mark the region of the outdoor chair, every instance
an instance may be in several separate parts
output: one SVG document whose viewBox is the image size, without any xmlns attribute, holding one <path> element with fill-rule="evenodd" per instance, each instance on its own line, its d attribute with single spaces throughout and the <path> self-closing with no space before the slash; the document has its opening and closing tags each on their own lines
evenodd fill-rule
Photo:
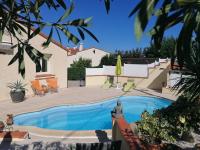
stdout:
<svg viewBox="0 0 200 150">
<path fill-rule="evenodd" d="M 31 86 L 33 90 L 35 95 L 44 95 L 45 93 L 46 91 L 47 93 L 47 89 L 41 86 L 40 82 L 38 81 L 40 80 L 35 80 L 31 81 Z"/>
<path fill-rule="evenodd" d="M 109 89 L 112 85 L 110 82 L 110 80 L 106 80 L 103 85 L 102 88 L 105 89 Z"/>
<path fill-rule="evenodd" d="M 125 83 L 122 90 L 125 92 L 128 92 L 135 87 L 135 85 L 133 80 L 129 80 L 131 81 L 127 81 L 127 83 Z"/>
<path fill-rule="evenodd" d="M 57 78 L 48 78 L 50 79 L 46 79 L 48 87 L 51 92 L 58 92 L 58 85 Z"/>
<path fill-rule="evenodd" d="M 39 82 L 43 89 L 46 94 L 49 90 L 48 85 L 46 81 L 47 80 L 39 80 Z"/>
</svg>

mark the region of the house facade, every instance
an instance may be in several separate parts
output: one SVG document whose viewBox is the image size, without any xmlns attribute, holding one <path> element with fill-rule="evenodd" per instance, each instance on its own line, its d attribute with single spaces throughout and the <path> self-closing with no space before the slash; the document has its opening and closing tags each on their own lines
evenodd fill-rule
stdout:
<svg viewBox="0 0 200 150">
<path fill-rule="evenodd" d="M 79 60 L 79 58 L 89 59 L 93 62 L 92 63 L 93 68 L 94 66 L 98 66 L 100 64 L 101 58 L 105 56 L 106 55 L 107 55 L 111 54 L 101 49 L 99 49 L 94 47 L 86 49 L 84 49 L 83 44 L 82 45 L 81 43 L 79 48 L 68 48 L 68 56 L 67 63 L 68 61 L 68 66 L 69 68 L 72 63 L 73 65 L 73 61 L 75 61 Z"/>
<path fill-rule="evenodd" d="M 17 60 L 13 65 L 8 66 L 8 64 L 13 57 L 17 51 L 17 48 L 16 48 L 12 50 L 5 50 L 4 48 L 7 44 L 4 43 L 11 43 L 11 41 L 10 36 L 5 34 L 3 37 L 2 43 L 0 43 L 0 61 L 1 59 L 0 68 L 0 100 L 6 99 L 10 99 L 10 89 L 7 87 L 8 83 L 13 82 L 17 82 L 15 81 L 20 80 L 24 83 L 28 85 L 25 87 L 29 90 L 25 93 L 29 96 L 33 94 L 33 92 L 31 88 L 31 81 L 37 78 L 38 79 L 44 79 L 49 77 L 50 76 L 55 76 L 58 80 L 58 84 L 60 89 L 61 88 L 67 87 L 67 65 L 68 67 L 67 60 L 67 49 L 57 42 L 53 40 L 52 41 L 48 47 L 44 49 L 41 44 L 45 41 L 46 41 L 47 36 L 41 33 L 40 34 L 34 37 L 30 42 L 32 46 L 41 52 L 47 54 L 49 54 L 50 57 L 48 59 L 40 61 L 42 67 L 42 71 L 40 73 L 35 64 L 29 57 L 25 52 L 24 56 L 25 68 L 26 71 L 24 80 L 18 73 L 18 64 Z M 17 43 L 17 39 L 13 39 L 12 43 L 15 44 Z"/>
<path fill-rule="evenodd" d="M 13 63 L 12 65 L 8 66 L 8 64 L 13 57 L 17 53 L 17 48 L 12 49 L 9 47 L 16 44 L 17 40 L 13 38 L 11 42 L 9 34 L 5 34 L 3 37 L 2 43 L 0 43 L 0 61 L 1 59 L 0 68 L 0 100 L 10 99 L 10 89 L 7 87 L 8 83 L 15 82 L 20 79 L 23 83 L 27 84 L 26 88 L 28 89 L 26 92 L 26 96 L 30 96 L 33 95 L 33 91 L 31 88 L 31 81 L 35 79 L 44 80 L 53 76 L 58 79 L 58 84 L 59 88 L 66 88 L 68 84 L 67 75 L 67 68 L 72 64 L 74 60 L 78 60 L 80 57 L 90 59 L 92 60 L 92 66 L 96 66 L 99 65 L 101 58 L 109 53 L 104 51 L 100 49 L 94 48 L 84 49 L 82 44 L 80 44 L 80 47 L 74 51 L 74 49 L 71 51 L 70 49 L 63 46 L 58 42 L 52 39 L 52 41 L 48 47 L 44 49 L 41 44 L 47 40 L 48 36 L 42 33 L 40 33 L 32 39 L 31 38 L 30 44 L 39 51 L 45 54 L 48 54 L 49 57 L 40 61 L 42 69 L 40 72 L 35 64 L 29 57 L 26 53 L 24 54 L 25 70 L 25 78 L 23 79 L 19 73 L 18 75 L 18 62 Z M 14 43 L 12 45 L 9 43 Z M 27 35 L 22 35 L 25 36 Z"/>
</svg>

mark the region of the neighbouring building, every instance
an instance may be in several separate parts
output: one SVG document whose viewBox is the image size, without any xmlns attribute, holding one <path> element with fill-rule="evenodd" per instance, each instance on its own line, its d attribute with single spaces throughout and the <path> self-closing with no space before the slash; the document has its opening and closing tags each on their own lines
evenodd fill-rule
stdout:
<svg viewBox="0 0 200 150">
<path fill-rule="evenodd" d="M 101 49 L 96 48 L 94 47 L 86 49 L 84 49 L 82 42 L 79 47 L 80 48 L 68 48 L 68 57 L 67 61 L 68 63 L 68 67 L 70 67 L 70 65 L 74 62 L 72 61 L 76 61 L 80 59 L 79 58 L 90 59 L 92 62 L 92 66 L 98 66 L 100 64 L 101 58 L 105 56 L 106 55 L 107 55 L 111 54 Z"/>
<path fill-rule="evenodd" d="M 78 51 L 74 54 L 69 48 L 65 47 L 58 42 L 52 39 L 52 41 L 48 47 L 44 49 L 42 46 L 42 43 L 47 40 L 48 36 L 42 33 L 41 33 L 31 39 L 30 44 L 39 51 L 43 53 L 48 54 L 49 57 L 41 60 L 42 69 L 40 72 L 35 64 L 29 57 L 25 52 L 24 59 L 26 72 L 25 75 L 25 79 L 22 78 L 20 74 L 18 74 L 18 64 L 17 60 L 13 65 L 8 66 L 8 64 L 13 57 L 17 53 L 17 48 L 11 49 L 12 45 L 16 44 L 17 40 L 13 38 L 11 42 L 9 34 L 5 34 L 3 37 L 2 43 L 0 43 L 0 61 L 1 59 L 0 68 L 0 100 L 6 99 L 10 99 L 10 89 L 7 87 L 8 83 L 13 82 L 20 80 L 27 84 L 26 88 L 28 89 L 25 95 L 32 95 L 33 93 L 31 86 L 31 81 L 35 79 L 43 80 L 52 77 L 57 77 L 58 81 L 59 88 L 66 88 L 68 80 L 67 79 L 67 69 L 73 61 L 80 57 L 87 58 L 92 60 L 92 65 L 98 65 L 102 57 L 108 53 L 102 50 L 94 48 L 87 49 L 83 49 L 83 45 L 81 44 Z"/>
<path fill-rule="evenodd" d="M 18 80 L 20 80 L 27 84 L 26 88 L 28 89 L 27 94 L 28 95 L 34 94 L 31 88 L 31 81 L 37 78 L 38 79 L 44 79 L 49 77 L 54 76 L 58 79 L 59 87 L 62 88 L 67 87 L 67 48 L 64 47 L 59 43 L 53 40 L 49 47 L 45 49 L 42 47 L 42 43 L 47 40 L 47 36 L 41 33 L 40 34 L 34 37 L 31 41 L 32 46 L 36 48 L 38 50 L 43 53 L 49 54 L 49 57 L 41 60 L 42 71 L 41 69 L 40 73 L 35 64 L 29 57 L 25 52 L 24 56 L 25 68 L 26 71 L 24 80 L 18 73 L 18 63 L 17 61 L 13 64 L 9 66 L 7 65 L 16 53 L 17 52 L 17 48 L 12 49 L 11 46 L 17 43 L 17 39 L 12 39 L 12 42 L 9 35 L 5 34 L 3 37 L 2 43 L 0 43 L 0 61 L 1 59 L 0 68 L 0 100 L 7 99 L 11 98 L 9 94 L 10 90 L 7 86 L 9 82 L 15 82 Z"/>
</svg>

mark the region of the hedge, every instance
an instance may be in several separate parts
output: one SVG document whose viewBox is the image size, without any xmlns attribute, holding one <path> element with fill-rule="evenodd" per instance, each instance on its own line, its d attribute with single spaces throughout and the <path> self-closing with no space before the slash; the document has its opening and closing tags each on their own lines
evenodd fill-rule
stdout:
<svg viewBox="0 0 200 150">
<path fill-rule="evenodd" d="M 68 80 L 85 80 L 85 68 L 68 68 Z"/>
</svg>

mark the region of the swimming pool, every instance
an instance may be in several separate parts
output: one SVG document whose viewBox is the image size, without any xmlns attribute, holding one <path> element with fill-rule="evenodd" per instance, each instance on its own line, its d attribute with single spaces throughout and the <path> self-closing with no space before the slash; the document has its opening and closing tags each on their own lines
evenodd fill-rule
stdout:
<svg viewBox="0 0 200 150">
<path fill-rule="evenodd" d="M 151 113 L 156 109 L 163 108 L 161 107 L 166 107 L 171 104 L 171 100 L 162 99 L 153 97 L 137 96 L 122 96 L 122 97 L 110 99 L 105 101 L 91 104 L 78 105 L 60 106 L 55 107 L 46 109 L 40 111 L 34 112 L 18 115 L 14 117 L 14 122 L 16 125 L 31 126 L 35 126 L 41 128 L 59 130 L 94 130 L 111 129 L 111 111 L 115 106 L 118 98 L 121 101 L 125 118 L 129 123 L 134 122 L 140 120 L 140 115 L 145 109 Z"/>
</svg>

